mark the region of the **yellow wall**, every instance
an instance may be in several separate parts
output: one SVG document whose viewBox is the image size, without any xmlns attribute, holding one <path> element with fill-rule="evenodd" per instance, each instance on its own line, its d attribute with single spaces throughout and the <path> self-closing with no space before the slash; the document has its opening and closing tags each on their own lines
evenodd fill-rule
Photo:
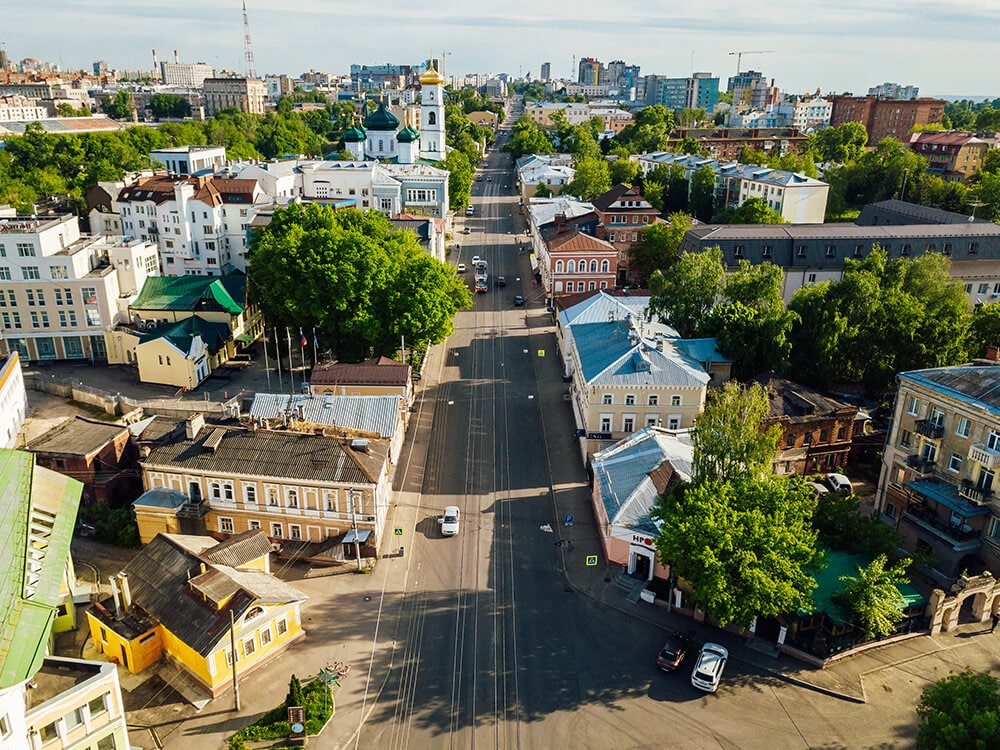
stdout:
<svg viewBox="0 0 1000 750">
<path fill-rule="evenodd" d="M 130 673 L 137 674 L 159 660 L 163 649 L 162 628 L 158 627 L 131 641 L 118 634 L 88 611 L 87 615 L 92 639 L 98 651 L 105 654 L 119 664 L 123 664 L 123 647 L 127 656 L 127 668 Z M 153 637 L 141 642 L 150 633 Z"/>
<path fill-rule="evenodd" d="M 170 385 L 180 388 L 192 388 L 198 385 L 194 372 L 194 363 L 163 339 L 154 339 L 137 348 L 137 355 L 140 381 Z"/>
<path fill-rule="evenodd" d="M 109 364 L 132 364 L 135 360 L 135 354 L 139 339 L 137 335 L 127 331 L 115 329 L 104 333 L 105 345 Z M 132 357 L 130 360 L 127 352 L 131 352 Z"/>
<path fill-rule="evenodd" d="M 136 507 L 136 519 L 139 530 L 141 544 L 145 545 L 152 541 L 158 533 L 168 533 L 177 534 L 182 533 L 175 511 L 164 509 L 160 510 Z"/>
</svg>

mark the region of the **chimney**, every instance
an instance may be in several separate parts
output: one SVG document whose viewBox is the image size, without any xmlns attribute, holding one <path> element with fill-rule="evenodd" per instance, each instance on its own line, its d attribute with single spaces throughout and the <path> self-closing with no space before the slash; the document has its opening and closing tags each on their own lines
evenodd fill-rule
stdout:
<svg viewBox="0 0 1000 750">
<path fill-rule="evenodd" d="M 185 422 L 185 435 L 188 440 L 194 440 L 204 426 L 205 422 L 203 413 L 196 413 L 189 417 Z"/>
<path fill-rule="evenodd" d="M 158 66 L 157 61 L 156 54 L 156 50 L 152 49 L 153 68 L 154 72 Z"/>
<path fill-rule="evenodd" d="M 992 362 L 1000 362 L 1000 348 L 993 345 L 991 345 L 986 348 L 986 350 L 984 358 Z"/>
<path fill-rule="evenodd" d="M 175 64 L 179 64 L 178 51 L 175 49 L 173 50 L 174 54 L 174 60 Z"/>
<path fill-rule="evenodd" d="M 124 610 L 126 614 L 130 613 L 132 603 L 130 587 L 127 574 L 124 572 L 120 572 L 118 576 L 120 583 L 121 592 Z"/>
<path fill-rule="evenodd" d="M 109 581 L 112 593 L 114 603 L 115 615 L 116 619 L 122 617 L 122 609 L 118 586 L 117 583 L 117 577 L 113 575 L 109 577 Z"/>
</svg>

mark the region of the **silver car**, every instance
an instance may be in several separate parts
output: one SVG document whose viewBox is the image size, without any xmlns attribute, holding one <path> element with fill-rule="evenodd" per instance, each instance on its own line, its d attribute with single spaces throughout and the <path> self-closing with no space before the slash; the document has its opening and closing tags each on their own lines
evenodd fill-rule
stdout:
<svg viewBox="0 0 1000 750">
<path fill-rule="evenodd" d="M 691 676 L 691 682 L 693 686 L 701 690 L 714 693 L 718 689 L 725 666 L 728 659 L 728 650 L 719 644 L 711 643 L 705 643 L 700 652 Z"/>
<path fill-rule="evenodd" d="M 458 506 L 447 506 L 444 510 L 443 515 L 437 519 L 441 527 L 441 531 L 444 536 L 450 536 L 457 535 L 459 531 L 459 516 L 460 514 Z"/>
</svg>

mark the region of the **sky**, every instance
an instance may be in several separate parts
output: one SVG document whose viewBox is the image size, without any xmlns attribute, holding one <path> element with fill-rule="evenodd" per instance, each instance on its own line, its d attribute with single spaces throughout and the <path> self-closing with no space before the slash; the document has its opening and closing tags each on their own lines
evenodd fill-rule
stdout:
<svg viewBox="0 0 1000 750">
<path fill-rule="evenodd" d="M 993 37 L 1000 26 L 1000 0 L 987 0 L 674 0 L 670 3 L 654 0 L 512 0 L 491 4 L 466 0 L 349 2 L 331 0 L 247 0 L 256 74 L 317 72 L 348 73 L 350 64 L 414 64 L 431 56 L 444 57 L 447 76 L 478 72 L 539 75 L 540 63 L 551 61 L 553 77 L 574 77 L 573 56 L 641 65 L 641 73 L 681 76 L 704 70 L 720 76 L 722 89 L 737 70 L 737 57 L 728 53 L 741 50 L 769 52 L 743 55 L 740 70 L 760 70 L 783 91 L 801 93 L 809 91 L 866 93 L 869 87 L 886 81 L 919 86 L 921 95 L 1000 96 L 1000 46 Z M 0 0 L 0 43 L 14 61 L 30 56 L 69 69 L 89 68 L 99 59 L 118 69 L 151 69 L 154 47 L 159 61 L 172 61 L 176 48 L 181 62 L 205 62 L 219 69 L 244 71 L 242 10 L 240 0 Z"/>
</svg>

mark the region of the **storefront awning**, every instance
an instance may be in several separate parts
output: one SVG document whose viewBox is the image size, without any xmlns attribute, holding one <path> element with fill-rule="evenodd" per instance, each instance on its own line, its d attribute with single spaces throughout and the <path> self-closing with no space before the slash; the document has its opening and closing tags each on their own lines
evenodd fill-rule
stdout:
<svg viewBox="0 0 1000 750">
<path fill-rule="evenodd" d="M 241 334 L 235 337 L 235 341 L 239 343 L 244 345 L 249 344 L 253 341 L 253 337 L 248 334 Z"/>
<path fill-rule="evenodd" d="M 530 262 L 533 273 L 537 273 L 539 267 L 536 255 L 533 252 L 529 257 Z"/>
</svg>

